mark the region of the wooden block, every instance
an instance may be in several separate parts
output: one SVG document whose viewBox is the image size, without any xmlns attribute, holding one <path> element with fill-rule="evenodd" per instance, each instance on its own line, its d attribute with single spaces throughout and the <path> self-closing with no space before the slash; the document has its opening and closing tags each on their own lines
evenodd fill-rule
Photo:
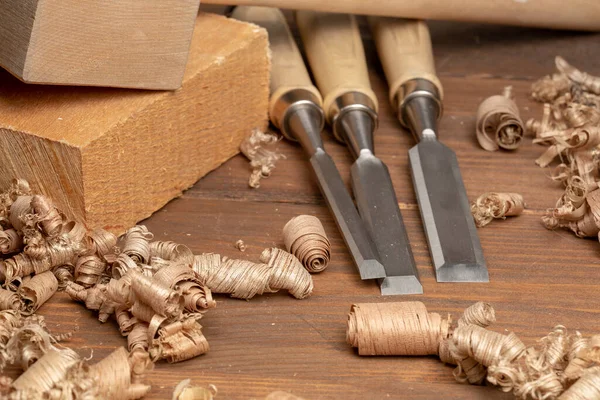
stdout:
<svg viewBox="0 0 600 400">
<path fill-rule="evenodd" d="M 176 89 L 181 85 L 199 4 L 199 0 L 128 0 L 108 1 L 86 0 L 1 0 L 0 5 L 0 65 L 24 82 L 49 84 L 124 87 L 152 89 Z"/>
<path fill-rule="evenodd" d="M 266 31 L 253 25 L 202 12 L 197 20 L 188 64 L 182 88 L 174 92 L 155 92 L 138 90 L 26 85 L 4 72 L 0 73 L 0 189 L 6 188 L 14 177 L 26 178 L 37 191 L 50 196 L 68 216 L 84 221 L 91 227 L 103 227 L 119 233 L 154 212 L 206 174 L 237 153 L 241 140 L 255 128 L 266 129 L 269 88 L 269 70 L 268 41 Z"/>
</svg>

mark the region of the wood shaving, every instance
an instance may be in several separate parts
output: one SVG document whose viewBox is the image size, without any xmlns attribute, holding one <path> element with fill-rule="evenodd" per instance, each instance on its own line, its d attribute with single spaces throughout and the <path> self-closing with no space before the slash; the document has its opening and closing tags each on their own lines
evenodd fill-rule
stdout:
<svg viewBox="0 0 600 400">
<path fill-rule="evenodd" d="M 144 225 L 138 225 L 131 228 L 125 233 L 123 247 L 121 251 L 122 253 L 127 255 L 134 261 L 138 263 L 147 264 L 150 258 L 151 254 L 150 242 L 153 238 L 153 233 L 152 235 Z"/>
<path fill-rule="evenodd" d="M 190 268 L 194 261 L 194 256 L 191 250 L 187 246 L 168 241 L 155 241 L 150 243 L 150 251 L 151 257 L 157 257 L 163 260 L 169 261 L 173 263 L 182 264 Z"/>
<path fill-rule="evenodd" d="M 512 86 L 504 87 L 503 95 L 498 95 L 492 96 L 484 100 L 480 105 L 477 112 L 476 135 L 478 141 L 482 148 L 488 151 L 496 151 L 500 148 L 507 150 L 514 150 L 519 147 L 523 137 L 525 129 L 515 102 L 512 98 Z"/>
<path fill-rule="evenodd" d="M 247 248 L 247 247 L 244 242 L 244 241 L 240 239 L 235 242 L 235 248 L 239 250 L 241 252 L 245 252 Z"/>
<path fill-rule="evenodd" d="M 170 363 L 184 361 L 205 353 L 209 351 L 209 345 L 206 339 L 202 333 L 202 326 L 197 322 L 201 315 L 192 315 L 186 319 L 173 323 L 162 328 L 158 332 L 158 338 L 153 340 L 150 349 L 150 355 L 153 361 L 165 359 Z"/>
<path fill-rule="evenodd" d="M 483 227 L 487 225 L 494 219 L 505 219 L 509 216 L 517 216 L 521 214 L 525 207 L 524 199 L 520 194 L 514 193 L 501 193 L 489 192 L 478 197 L 476 201 L 471 204 L 471 211 L 477 227 Z"/>
<path fill-rule="evenodd" d="M 252 170 L 249 180 L 249 186 L 253 188 L 260 188 L 260 180 L 270 176 L 278 160 L 286 158 L 284 154 L 265 148 L 279 141 L 279 137 L 275 133 L 263 132 L 258 129 L 254 129 L 251 134 L 241 143 L 240 148 L 241 152 L 249 159 Z"/>
<path fill-rule="evenodd" d="M 138 399 L 144 396 L 150 390 L 150 386 L 139 384 L 135 384 L 131 382 L 132 373 L 127 351 L 122 346 L 101 361 L 97 363 L 90 368 L 90 373 L 96 376 L 98 381 L 99 391 L 107 399 L 121 400 Z"/>
<path fill-rule="evenodd" d="M 535 135 L 534 143 L 550 146 L 536 162 L 543 167 L 550 165 L 557 157 L 561 161 L 552 174 L 552 179 L 565 185 L 565 191 L 554 208 L 549 208 L 541 220 L 548 229 L 564 228 L 569 229 L 581 237 L 596 237 L 600 231 L 600 192 L 597 192 L 599 176 L 600 116 L 600 79 L 579 70 L 569 64 L 562 57 L 556 57 L 555 63 L 558 73 L 541 79 L 532 85 L 532 96 L 535 100 L 544 102 L 544 111 L 540 121 L 529 120 L 527 126 Z"/>
<path fill-rule="evenodd" d="M 104 261 L 95 255 L 90 255 L 88 256 L 80 257 L 77 261 L 74 271 L 75 282 L 85 287 L 91 287 L 99 281 L 101 275 L 105 272 L 107 265 Z"/>
<path fill-rule="evenodd" d="M 21 301 L 17 293 L 4 289 L 0 289 L 0 311 L 5 310 L 19 310 L 21 307 Z"/>
<path fill-rule="evenodd" d="M 249 299 L 258 294 L 276 292 L 281 289 L 287 289 L 292 296 L 301 299 L 307 297 L 312 293 L 313 285 L 312 278 L 296 258 L 282 250 L 273 248 L 264 250 L 261 255 L 259 264 L 245 260 L 237 260 L 225 258 L 221 260 L 219 255 L 210 253 L 196 256 L 193 268 L 200 280 L 208 286 L 213 293 L 227 293 L 236 298 Z M 244 276 L 243 279 L 236 278 Z"/>
<path fill-rule="evenodd" d="M 297 257 L 308 271 L 312 273 L 316 273 L 321 272 L 327 268 L 331 255 L 331 244 L 327 237 L 323 227 L 319 219 L 313 216 L 307 215 L 300 215 L 287 222 L 283 229 L 284 240 L 287 251 Z"/>
<path fill-rule="evenodd" d="M 191 386 L 191 379 L 185 379 L 178 384 L 174 390 L 172 400 L 213 400 L 217 395 L 218 391 L 216 386 L 211 384 L 206 388 L 198 386 Z"/>
<path fill-rule="evenodd" d="M 346 340 L 353 347 L 358 347 L 358 355 L 438 355 L 440 343 L 449 336 L 449 320 L 442 318 L 438 313 L 428 313 L 423 302 L 399 302 L 397 303 L 364 303 L 352 305 L 348 318 Z"/>
<path fill-rule="evenodd" d="M 10 399 L 49 398 L 85 398 L 132 399 L 142 397 L 150 388 L 142 382 L 145 374 L 154 365 L 152 360 L 183 361 L 205 353 L 210 349 L 199 322 L 204 312 L 216 305 L 210 288 L 214 285 L 235 297 L 250 298 L 257 294 L 285 289 L 298 298 L 307 297 L 312 291 L 312 278 L 293 255 L 277 249 L 267 249 L 261 256 L 261 263 L 223 259 L 218 255 L 208 254 L 196 257 L 188 247 L 173 242 L 153 241 L 153 234 L 144 226 L 134 226 L 119 240 L 114 235 L 100 229 L 88 232 L 83 224 L 67 220 L 48 198 L 31 193 L 25 181 L 18 181 L 0 196 L 0 282 L 4 287 L 0 291 L 0 315 L 0 373 L 6 364 L 16 363 L 37 376 L 32 380 L 25 374 L 13 382 L 9 380 L 0 382 L 0 391 Z M 98 364 L 90 366 L 73 352 L 53 346 L 63 337 L 50 336 L 42 325 L 43 319 L 34 315 L 22 317 L 35 311 L 60 288 L 74 300 L 97 312 L 99 321 L 106 322 L 113 313 L 120 333 L 127 338 L 128 350 L 120 349 Z"/>
<path fill-rule="evenodd" d="M 52 271 L 46 271 L 46 272 L 36 275 L 28 281 L 19 287 L 19 294 L 21 298 L 22 305 L 21 309 L 24 315 L 31 315 L 48 300 L 54 295 L 58 289 L 58 282 Z"/>
<path fill-rule="evenodd" d="M 353 347 L 358 347 L 360 355 L 423 355 L 437 354 L 442 361 L 458 365 L 453 374 L 457 381 L 475 384 L 490 383 L 505 392 L 512 392 L 517 398 L 539 400 L 556 399 L 593 399 L 600 395 L 600 335 L 585 339 L 579 332 L 569 333 L 565 327 L 558 325 L 546 336 L 538 341 L 536 345 L 527 347 L 514 333 L 502 334 L 485 328 L 495 321 L 495 313 L 490 304 L 479 302 L 468 308 L 454 327 L 449 318 L 443 321 L 437 313 L 428 313 L 421 302 L 405 302 L 403 303 L 357 304 L 352 306 L 349 316 L 346 341 Z"/>
</svg>

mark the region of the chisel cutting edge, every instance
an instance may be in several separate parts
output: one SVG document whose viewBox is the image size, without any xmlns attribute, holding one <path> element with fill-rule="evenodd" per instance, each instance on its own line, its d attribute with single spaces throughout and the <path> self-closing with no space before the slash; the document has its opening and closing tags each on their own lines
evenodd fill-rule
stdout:
<svg viewBox="0 0 600 400">
<path fill-rule="evenodd" d="M 376 279 L 385 277 L 385 270 L 379 259 L 378 252 L 361 219 L 356 208 L 334 163 L 323 147 L 321 133 L 324 123 L 324 114 L 321 106 L 322 100 L 319 91 L 313 86 L 301 56 L 284 17 L 280 10 L 271 8 L 257 7 L 237 7 L 231 15 L 233 18 L 254 23 L 267 29 L 272 53 L 270 115 L 271 121 L 287 139 L 298 141 L 307 154 L 319 186 L 360 274 L 361 279 Z"/>
<path fill-rule="evenodd" d="M 377 48 L 390 88 L 390 99 L 396 108 L 401 123 L 412 131 L 418 143 L 408 152 L 414 186 L 438 282 L 488 282 L 489 278 L 481 246 L 471 213 L 468 200 L 455 153 L 437 140 L 437 124 L 442 112 L 442 87 L 435 73 L 429 33 L 424 21 L 371 17 L 369 21 Z"/>
<path fill-rule="evenodd" d="M 423 290 L 418 278 L 418 273 L 387 166 L 374 153 L 374 140 L 373 135 L 378 123 L 377 108 L 377 99 L 370 86 L 365 56 L 357 21 L 353 15 L 323 13 L 308 11 L 297 11 L 296 20 L 312 71 L 319 89 L 324 98 L 324 112 L 337 140 L 347 144 L 355 160 L 351 168 L 352 187 L 360 214 L 377 248 L 387 276 L 379 281 L 382 295 L 399 294 L 422 294 Z"/>
</svg>

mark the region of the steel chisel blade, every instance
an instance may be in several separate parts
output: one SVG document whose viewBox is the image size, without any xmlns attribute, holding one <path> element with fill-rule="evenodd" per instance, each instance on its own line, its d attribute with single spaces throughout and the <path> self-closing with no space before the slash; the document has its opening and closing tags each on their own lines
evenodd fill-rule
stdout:
<svg viewBox="0 0 600 400">
<path fill-rule="evenodd" d="M 409 156 L 414 186 L 431 254 L 436 271 L 437 282 L 489 282 L 489 277 L 477 231 L 471 214 L 468 200 L 455 153 L 443 144 L 434 139 L 423 140 L 409 151 Z"/>
</svg>

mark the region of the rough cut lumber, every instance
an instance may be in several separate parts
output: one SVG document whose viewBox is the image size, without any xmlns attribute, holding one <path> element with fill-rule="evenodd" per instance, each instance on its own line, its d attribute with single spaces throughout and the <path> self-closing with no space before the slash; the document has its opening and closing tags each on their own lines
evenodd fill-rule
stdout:
<svg viewBox="0 0 600 400">
<path fill-rule="evenodd" d="M 0 65 L 24 82 L 66 85 L 78 85 L 124 87 L 152 89 L 176 89 L 181 85 L 199 4 L 199 0 L 127 0 L 109 1 L 87 0 L 1 0 L 0 5 Z"/>
<path fill-rule="evenodd" d="M 266 31 L 255 26 L 216 15 L 201 13 L 198 18 L 182 88 L 174 92 L 158 92 L 118 89 L 26 85 L 0 70 L 0 189 L 5 189 L 13 178 L 20 177 L 30 181 L 33 189 L 49 196 L 71 217 L 88 223 L 90 227 L 103 227 L 114 232 L 120 232 L 154 212 L 206 174 L 237 153 L 240 142 L 254 128 L 266 129 L 267 119 L 269 74 L 268 41 Z"/>
</svg>

